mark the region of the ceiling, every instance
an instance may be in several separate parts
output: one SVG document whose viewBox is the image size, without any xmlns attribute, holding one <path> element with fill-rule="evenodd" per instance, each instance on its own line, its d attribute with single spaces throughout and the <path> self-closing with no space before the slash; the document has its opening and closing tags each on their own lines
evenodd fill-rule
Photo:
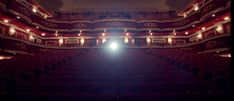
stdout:
<svg viewBox="0 0 234 101">
<path fill-rule="evenodd" d="M 192 2 L 194 0 L 34 0 L 36 1 L 44 8 L 53 14 L 55 11 L 70 12 L 74 12 L 95 11 L 93 12 L 98 11 L 161 11 L 174 10 L 177 12 L 181 11 L 182 10 Z"/>
</svg>

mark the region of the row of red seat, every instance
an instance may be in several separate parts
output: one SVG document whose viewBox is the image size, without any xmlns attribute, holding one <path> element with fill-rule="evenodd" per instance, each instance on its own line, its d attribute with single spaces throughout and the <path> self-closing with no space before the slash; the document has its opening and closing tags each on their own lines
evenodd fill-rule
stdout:
<svg viewBox="0 0 234 101">
<path fill-rule="evenodd" d="M 33 82 L 21 82 L 14 86 L 14 81 L 7 80 L 8 88 L 5 92 L 0 92 L 5 97 L 12 96 L 15 98 L 19 97 L 19 99 L 33 99 L 37 98 L 54 100 L 59 99 L 67 99 L 71 100 L 82 99 L 88 99 L 92 98 L 96 100 L 111 99 L 111 100 L 122 99 L 136 99 L 140 100 L 145 99 L 174 100 L 179 98 L 184 99 L 195 100 L 192 98 L 205 99 L 211 99 L 208 97 L 219 95 L 215 98 L 223 98 L 228 92 L 229 87 L 228 83 L 224 82 L 219 83 L 211 81 L 212 82 L 204 82 L 203 78 L 201 79 L 196 76 L 190 75 L 188 71 L 181 70 L 180 68 L 188 69 L 191 73 L 192 68 L 198 68 L 198 74 L 204 76 L 205 70 L 212 73 L 216 72 L 210 67 L 206 69 L 200 69 L 207 65 L 203 61 L 213 57 L 209 55 L 210 57 L 201 54 L 203 59 L 201 66 L 196 64 L 197 63 L 193 61 L 201 56 L 196 54 L 190 50 L 172 49 L 124 49 L 116 53 L 110 54 L 105 51 L 102 51 L 98 49 L 87 51 L 83 55 L 80 51 L 78 56 L 75 56 L 74 52 L 68 50 L 63 52 L 52 51 L 36 53 L 39 58 L 34 58 L 42 63 L 54 64 L 52 63 L 57 59 L 50 59 L 53 57 L 57 57 L 58 54 L 66 54 L 60 57 L 68 57 L 67 53 L 74 57 L 62 65 L 58 65 L 53 72 L 49 72 L 46 76 L 42 76 Z M 44 57 L 46 57 L 45 59 L 51 61 L 43 61 Z M 191 66 L 195 63 L 196 67 Z M 62 58 L 57 60 L 64 60 Z M 50 68 L 54 66 L 49 66 Z M 197 58 L 193 57 L 197 56 Z"/>
<path fill-rule="evenodd" d="M 230 58 L 227 58 L 223 57 L 208 53 L 198 54 L 198 53 L 193 51 L 190 49 L 165 49 L 163 50 L 150 50 L 153 54 L 159 57 L 160 57 L 170 63 L 176 65 L 180 67 L 184 67 L 195 74 L 199 75 L 203 75 L 205 78 L 206 79 L 212 79 L 226 77 L 230 76 L 230 64 L 231 66 Z"/>
<path fill-rule="evenodd" d="M 1 80 L 0 81 L 1 87 L 0 89 L 7 89 L 7 86 L 14 85 L 18 82 L 32 82 L 36 78 L 44 74 L 46 74 L 50 71 L 63 64 L 70 59 L 79 53 L 79 51 L 73 50 L 43 50 L 45 51 L 40 51 L 36 53 L 28 54 L 15 54 L 12 59 L 8 60 L 4 60 L 0 61 L 0 76 Z"/>
</svg>

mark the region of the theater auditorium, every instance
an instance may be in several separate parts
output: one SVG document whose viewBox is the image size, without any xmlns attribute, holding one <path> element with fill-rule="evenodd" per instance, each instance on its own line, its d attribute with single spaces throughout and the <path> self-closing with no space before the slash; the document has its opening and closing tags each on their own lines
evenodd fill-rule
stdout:
<svg viewBox="0 0 234 101">
<path fill-rule="evenodd" d="M 231 12 L 231 0 L 0 0 L 0 101 L 64 101 L 95 100 L 133 100 L 172 101 L 231 101 Z"/>
</svg>

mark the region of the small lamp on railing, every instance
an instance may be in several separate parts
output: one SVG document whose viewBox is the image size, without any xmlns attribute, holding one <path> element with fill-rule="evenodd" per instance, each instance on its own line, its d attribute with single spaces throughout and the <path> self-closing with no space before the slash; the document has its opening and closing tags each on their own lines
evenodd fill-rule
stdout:
<svg viewBox="0 0 234 101">
<path fill-rule="evenodd" d="M 99 44 L 99 40 L 97 38 L 96 43 L 97 46 Z"/>
<path fill-rule="evenodd" d="M 216 29 L 217 32 L 219 33 L 223 33 L 223 26 L 222 25 L 218 25 Z"/>
<path fill-rule="evenodd" d="M 130 39 L 126 36 L 125 35 L 124 42 L 126 44 L 128 44 L 129 40 Z"/>
<path fill-rule="evenodd" d="M 150 45 L 151 42 L 151 38 L 150 37 L 146 37 L 146 41 L 147 45 Z"/>
<path fill-rule="evenodd" d="M 27 33 L 28 32 L 32 31 L 30 29 L 26 29 Z"/>
<path fill-rule="evenodd" d="M 199 9 L 199 8 L 198 4 L 196 4 L 192 7 L 194 7 L 194 11 L 198 11 Z"/>
<path fill-rule="evenodd" d="M 16 31 L 14 27 L 10 27 L 9 32 L 10 35 L 14 35 L 16 32 Z"/>
<path fill-rule="evenodd" d="M 202 31 L 205 31 L 206 28 L 204 27 L 202 27 Z"/>
<path fill-rule="evenodd" d="M 45 33 L 41 33 L 41 36 L 45 36 L 46 34 Z"/>
<path fill-rule="evenodd" d="M 63 38 L 59 38 L 59 46 L 61 46 L 62 45 L 64 41 L 63 42 Z"/>
<path fill-rule="evenodd" d="M 230 20 L 230 17 L 227 16 L 225 17 L 224 18 L 225 21 Z"/>
<path fill-rule="evenodd" d="M 33 5 L 32 10 L 35 14 L 37 11 L 37 7 Z"/>
<path fill-rule="evenodd" d="M 102 34 L 103 38 L 106 34 L 104 31 Z"/>
<path fill-rule="evenodd" d="M 133 38 L 132 40 L 132 44 L 136 43 L 135 42 Z"/>
<path fill-rule="evenodd" d="M 3 22 L 5 23 L 9 23 L 9 20 L 8 19 L 4 19 Z"/>
<path fill-rule="evenodd" d="M 81 46 L 84 46 L 85 40 L 85 38 L 83 37 L 81 37 L 80 42 Z"/>
<path fill-rule="evenodd" d="M 187 14 L 185 13 L 184 12 L 183 17 L 187 17 Z"/>
<path fill-rule="evenodd" d="M 102 39 L 102 43 L 105 43 L 106 41 L 106 37 L 103 37 Z"/>
<path fill-rule="evenodd" d="M 32 41 L 34 40 L 34 37 L 31 33 L 29 36 L 29 40 Z"/>
<path fill-rule="evenodd" d="M 198 40 L 203 38 L 202 35 L 202 33 L 200 31 L 197 35 L 197 38 Z"/>
<path fill-rule="evenodd" d="M 80 30 L 78 34 L 79 38 L 81 36 L 82 32 L 82 30 Z"/>
<path fill-rule="evenodd" d="M 167 40 L 168 43 L 171 44 L 172 44 L 172 40 L 173 41 L 171 36 L 169 36 Z"/>
</svg>

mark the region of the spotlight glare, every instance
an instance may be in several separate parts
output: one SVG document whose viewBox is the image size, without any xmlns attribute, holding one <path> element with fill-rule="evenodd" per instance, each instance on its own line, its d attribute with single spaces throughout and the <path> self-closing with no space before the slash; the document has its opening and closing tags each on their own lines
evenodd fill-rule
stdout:
<svg viewBox="0 0 234 101">
<path fill-rule="evenodd" d="M 110 49 L 114 50 L 113 51 L 117 50 L 118 46 L 119 45 L 115 42 L 112 42 L 110 45 Z"/>
</svg>

